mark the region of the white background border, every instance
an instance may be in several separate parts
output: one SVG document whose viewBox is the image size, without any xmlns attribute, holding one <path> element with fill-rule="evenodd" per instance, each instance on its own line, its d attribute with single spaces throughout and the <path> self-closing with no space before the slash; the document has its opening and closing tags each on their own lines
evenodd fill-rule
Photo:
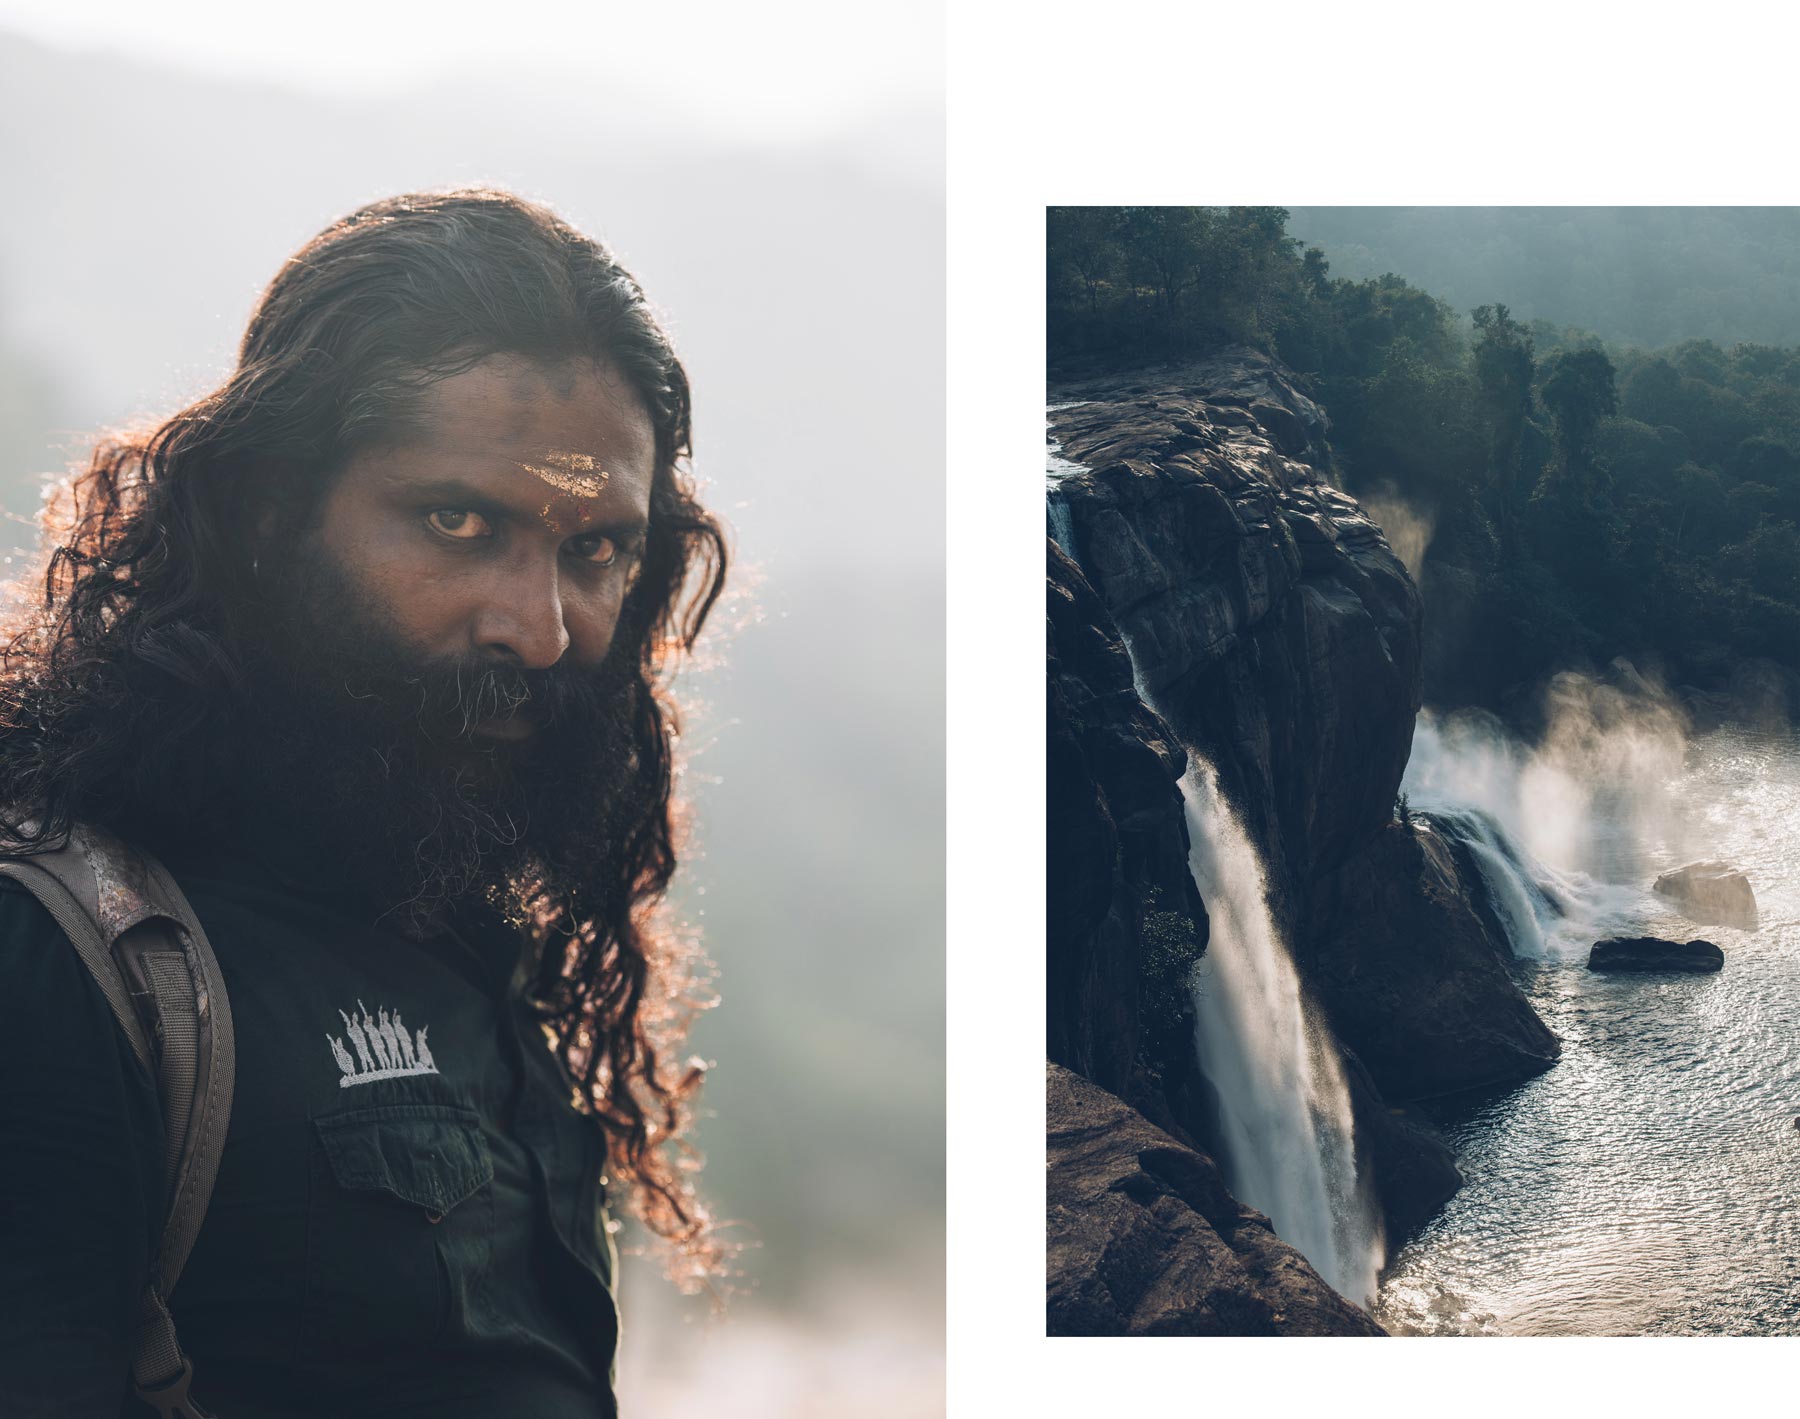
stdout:
<svg viewBox="0 0 1800 1419">
<path fill-rule="evenodd" d="M 1800 1339 L 1214 1340 L 1047 1340 L 1043 1335 L 1043 692 L 1042 669 L 1043 210 L 1048 203 L 1473 204 L 1786 204 L 1796 202 L 1793 34 L 1773 6 L 1637 7 L 1591 4 L 1124 4 L 951 5 L 949 129 L 949 996 L 950 1412 L 952 1416 L 1403 1414 L 1428 1406 L 1461 1415 L 1685 1414 L 1793 1404 Z"/>
</svg>

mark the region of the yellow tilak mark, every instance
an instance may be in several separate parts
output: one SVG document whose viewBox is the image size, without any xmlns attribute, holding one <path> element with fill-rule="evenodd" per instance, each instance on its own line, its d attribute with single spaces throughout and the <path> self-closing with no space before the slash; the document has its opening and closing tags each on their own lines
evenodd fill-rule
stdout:
<svg viewBox="0 0 1800 1419">
<path fill-rule="evenodd" d="M 591 455 L 568 452 L 553 452 L 545 456 L 544 463 L 518 463 L 521 468 L 559 491 L 583 498 L 596 497 L 608 482 L 609 475 Z"/>
</svg>

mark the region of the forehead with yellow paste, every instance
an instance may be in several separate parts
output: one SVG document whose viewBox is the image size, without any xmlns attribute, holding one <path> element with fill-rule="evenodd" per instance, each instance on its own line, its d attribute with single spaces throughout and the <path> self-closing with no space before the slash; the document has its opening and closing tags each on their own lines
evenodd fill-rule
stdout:
<svg viewBox="0 0 1800 1419">
<path fill-rule="evenodd" d="M 592 455 L 565 451 L 551 451 L 536 461 L 518 463 L 519 467 L 558 491 L 580 498 L 595 498 L 608 482 L 609 475 Z"/>
</svg>

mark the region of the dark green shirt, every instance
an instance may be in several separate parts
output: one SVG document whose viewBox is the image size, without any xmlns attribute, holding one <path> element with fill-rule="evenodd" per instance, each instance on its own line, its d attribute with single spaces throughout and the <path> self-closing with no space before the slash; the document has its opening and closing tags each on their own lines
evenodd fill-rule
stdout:
<svg viewBox="0 0 1800 1419">
<path fill-rule="evenodd" d="M 236 1091 L 227 1141 L 205 1225 L 170 1303 L 182 1341 L 195 1364 L 195 1399 L 225 1419 L 289 1416 L 527 1416 L 550 1419 L 615 1415 L 610 1380 L 618 1326 L 611 1291 L 615 1263 L 603 1203 L 604 1146 L 515 992 L 516 935 L 447 933 L 421 943 L 375 926 L 327 894 L 256 862 L 170 863 L 208 934 L 226 982 L 236 1033 Z M 11 880 L 0 879 L 0 1339 L 0 1414 L 110 1418 L 147 1412 L 127 1395 L 131 1320 L 163 1222 L 162 1132 L 157 1095 L 77 955 L 45 910 Z"/>
</svg>

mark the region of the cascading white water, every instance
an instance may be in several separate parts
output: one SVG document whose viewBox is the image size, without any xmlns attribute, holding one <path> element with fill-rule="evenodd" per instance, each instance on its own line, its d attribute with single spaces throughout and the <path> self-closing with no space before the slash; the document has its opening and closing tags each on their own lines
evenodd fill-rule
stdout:
<svg viewBox="0 0 1800 1419">
<path fill-rule="evenodd" d="M 1190 841 L 1189 867 L 1209 913 L 1209 942 L 1194 977 L 1199 1065 L 1219 1097 L 1224 1148 L 1219 1160 L 1235 1197 L 1269 1216 L 1279 1237 L 1300 1251 L 1332 1288 L 1362 1305 L 1371 1304 L 1386 1251 L 1381 1224 L 1369 1187 L 1357 1170 L 1350 1094 L 1334 1044 L 1305 1002 L 1296 970 L 1273 922 L 1260 855 L 1220 793 L 1212 766 L 1189 750 L 1189 766 L 1181 781 Z M 1052 439 L 1048 467 L 1050 533 L 1078 565 L 1071 510 L 1053 486 L 1060 477 L 1082 469 L 1062 459 Z M 1124 640 L 1139 700 L 1155 709 L 1128 636 Z"/>
<path fill-rule="evenodd" d="M 1049 535 L 1067 555 L 1078 562 L 1071 508 L 1057 485 L 1067 477 L 1089 471 L 1085 467 L 1064 457 L 1059 443 L 1053 434 L 1046 433 L 1046 484 L 1048 527 Z M 1053 405 L 1052 409 L 1075 407 L 1077 403 Z"/>
<path fill-rule="evenodd" d="M 1546 953 L 1546 933 L 1567 910 L 1539 880 L 1494 816 L 1478 808 L 1435 806 L 1430 809 L 1430 820 L 1466 846 L 1480 873 L 1490 902 L 1506 931 L 1515 957 L 1542 958 Z"/>
<path fill-rule="evenodd" d="M 1668 845 L 1670 825 L 1657 810 L 1656 782 L 1679 763 L 1679 743 L 1660 716 L 1637 709 L 1628 721 L 1615 709 L 1603 732 L 1597 732 L 1572 680 L 1566 683 L 1545 745 L 1527 749 L 1482 714 L 1440 719 L 1427 709 L 1419 717 L 1403 786 L 1412 807 L 1426 812 L 1439 830 L 1466 845 L 1517 957 L 1533 961 L 1584 957 L 1597 936 L 1625 930 L 1643 914 L 1644 888 L 1618 879 L 1649 852 Z M 1601 804 L 1597 784 L 1611 790 Z"/>
<path fill-rule="evenodd" d="M 1049 535 L 1069 557 L 1076 558 L 1074 529 L 1071 510 L 1066 500 L 1052 492 L 1047 499 Z"/>
<path fill-rule="evenodd" d="M 1357 1172 L 1350 1095 L 1333 1043 L 1304 1000 L 1299 979 L 1270 913 L 1264 870 L 1255 847 L 1220 793 L 1213 767 L 1192 754 L 1182 782 L 1190 837 L 1190 869 L 1210 915 L 1210 941 L 1196 974 L 1197 1046 L 1201 1067 L 1220 1099 L 1223 1165 L 1234 1196 L 1268 1214 L 1278 1236 L 1298 1249 L 1337 1291 L 1365 1305 L 1371 1302 L 1385 1252 L 1381 1228 L 1368 1188 Z"/>
</svg>

